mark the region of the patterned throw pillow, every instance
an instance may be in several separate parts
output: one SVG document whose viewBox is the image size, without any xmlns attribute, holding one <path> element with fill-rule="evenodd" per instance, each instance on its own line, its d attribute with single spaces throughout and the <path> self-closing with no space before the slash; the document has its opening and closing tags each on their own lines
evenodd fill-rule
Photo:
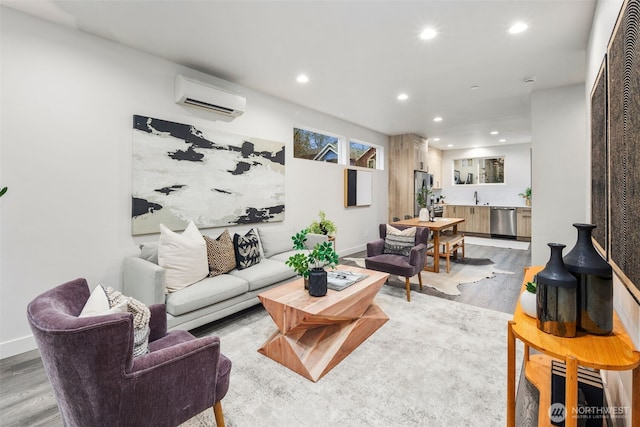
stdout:
<svg viewBox="0 0 640 427">
<path fill-rule="evenodd" d="M 133 314 L 134 341 L 133 354 L 133 358 L 149 353 L 148 342 L 149 342 L 150 328 L 149 323 L 151 314 L 149 308 L 143 303 L 133 298 L 124 295 L 118 291 L 113 290 L 110 286 L 105 291 L 111 307 L 117 306 L 125 303 L 127 307 L 127 311 Z"/>
<path fill-rule="evenodd" d="M 236 260 L 233 241 L 227 229 L 226 229 L 215 239 L 207 236 L 203 236 L 206 242 L 207 248 L 207 254 L 210 272 L 208 277 L 212 277 L 226 273 L 232 270 L 236 267 Z"/>
<path fill-rule="evenodd" d="M 246 236 L 241 236 L 236 233 L 233 240 L 236 260 L 236 266 L 239 270 L 247 268 L 257 264 L 261 261 L 259 239 L 257 234 L 254 229 L 252 229 L 244 235 Z"/>
<path fill-rule="evenodd" d="M 404 256 L 409 256 L 412 247 L 415 246 L 415 241 L 416 227 L 412 227 L 401 230 L 387 224 L 386 229 L 386 234 L 383 253 L 390 254 L 396 254 Z"/>
</svg>

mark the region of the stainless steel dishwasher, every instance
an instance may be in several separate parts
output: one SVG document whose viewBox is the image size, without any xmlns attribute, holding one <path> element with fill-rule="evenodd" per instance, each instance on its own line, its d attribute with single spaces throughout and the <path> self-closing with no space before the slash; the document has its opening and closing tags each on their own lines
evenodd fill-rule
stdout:
<svg viewBox="0 0 640 427">
<path fill-rule="evenodd" d="M 516 230 L 517 219 L 516 214 L 516 208 L 506 207 L 491 207 L 490 214 L 490 233 L 492 237 L 510 238 L 515 239 L 517 235 Z"/>
</svg>

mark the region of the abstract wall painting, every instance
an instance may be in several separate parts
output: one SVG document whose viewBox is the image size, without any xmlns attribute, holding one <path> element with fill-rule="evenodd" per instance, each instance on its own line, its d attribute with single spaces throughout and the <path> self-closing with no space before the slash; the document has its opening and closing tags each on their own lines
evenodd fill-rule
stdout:
<svg viewBox="0 0 640 427">
<path fill-rule="evenodd" d="M 373 176 L 372 172 L 368 171 L 346 168 L 344 174 L 345 181 L 344 184 L 344 207 L 367 206 L 372 205 L 372 180 Z"/>
<path fill-rule="evenodd" d="M 159 224 L 163 223 L 173 230 L 183 230 L 192 219 L 199 228 L 220 227 L 255 223 L 283 221 L 285 209 L 285 148 L 283 143 L 236 135 L 139 115 L 133 115 L 133 126 L 132 235 L 159 233 Z"/>
<path fill-rule="evenodd" d="M 602 254 L 607 258 L 608 254 L 608 211 L 609 207 L 608 192 L 608 166 L 607 131 L 607 104 L 606 81 L 606 55 L 591 92 L 591 222 L 596 225 L 592 235 Z"/>
<path fill-rule="evenodd" d="M 640 236 L 638 230 L 640 219 L 640 95 L 640 34 L 640 0 L 625 0 L 608 46 L 607 59 L 608 133 L 609 155 L 610 239 L 609 246 L 610 260 L 613 267 L 636 300 L 640 303 Z"/>
</svg>

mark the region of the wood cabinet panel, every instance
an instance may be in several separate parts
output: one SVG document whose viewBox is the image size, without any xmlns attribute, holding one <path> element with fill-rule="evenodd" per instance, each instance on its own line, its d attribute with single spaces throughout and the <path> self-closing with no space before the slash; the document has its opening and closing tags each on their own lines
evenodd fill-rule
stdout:
<svg viewBox="0 0 640 427">
<path fill-rule="evenodd" d="M 531 238 L 531 208 L 516 208 L 517 224 L 517 237 Z"/>
<path fill-rule="evenodd" d="M 442 178 L 442 151 L 431 146 L 428 150 L 428 159 L 427 164 L 428 168 L 427 171 L 433 175 L 433 188 L 442 188 L 443 183 Z"/>
<path fill-rule="evenodd" d="M 389 221 L 396 217 L 402 219 L 407 215 L 413 216 L 414 208 L 414 170 L 418 170 L 426 168 L 427 141 L 423 138 L 414 134 L 405 134 L 390 137 L 388 154 L 389 164 Z"/>
<path fill-rule="evenodd" d="M 466 232 L 484 234 L 490 234 L 490 208 L 487 206 L 471 206 L 449 205 L 445 205 L 443 215 L 446 217 L 465 218 L 465 222 L 458 224 L 458 230 Z"/>
</svg>

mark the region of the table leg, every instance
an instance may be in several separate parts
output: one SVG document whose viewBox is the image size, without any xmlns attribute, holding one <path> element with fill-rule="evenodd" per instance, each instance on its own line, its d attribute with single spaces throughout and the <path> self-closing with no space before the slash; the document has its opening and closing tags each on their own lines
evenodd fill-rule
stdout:
<svg viewBox="0 0 640 427">
<path fill-rule="evenodd" d="M 515 427 L 515 408 L 516 404 L 515 375 L 515 336 L 512 329 L 514 322 L 509 320 L 508 325 L 508 354 L 507 377 L 507 427 Z"/>
<path fill-rule="evenodd" d="M 578 414 L 577 409 L 578 385 L 578 364 L 575 356 L 567 356 L 566 361 L 566 369 L 565 412 L 565 427 L 576 427 Z"/>
<path fill-rule="evenodd" d="M 632 375 L 632 406 L 631 411 L 632 421 L 631 426 L 640 426 L 640 365 L 633 370 Z"/>
<path fill-rule="evenodd" d="M 432 270 L 436 273 L 439 273 L 439 263 L 440 251 L 439 240 L 440 232 L 441 231 L 438 230 L 434 231 L 434 270 Z"/>
</svg>

